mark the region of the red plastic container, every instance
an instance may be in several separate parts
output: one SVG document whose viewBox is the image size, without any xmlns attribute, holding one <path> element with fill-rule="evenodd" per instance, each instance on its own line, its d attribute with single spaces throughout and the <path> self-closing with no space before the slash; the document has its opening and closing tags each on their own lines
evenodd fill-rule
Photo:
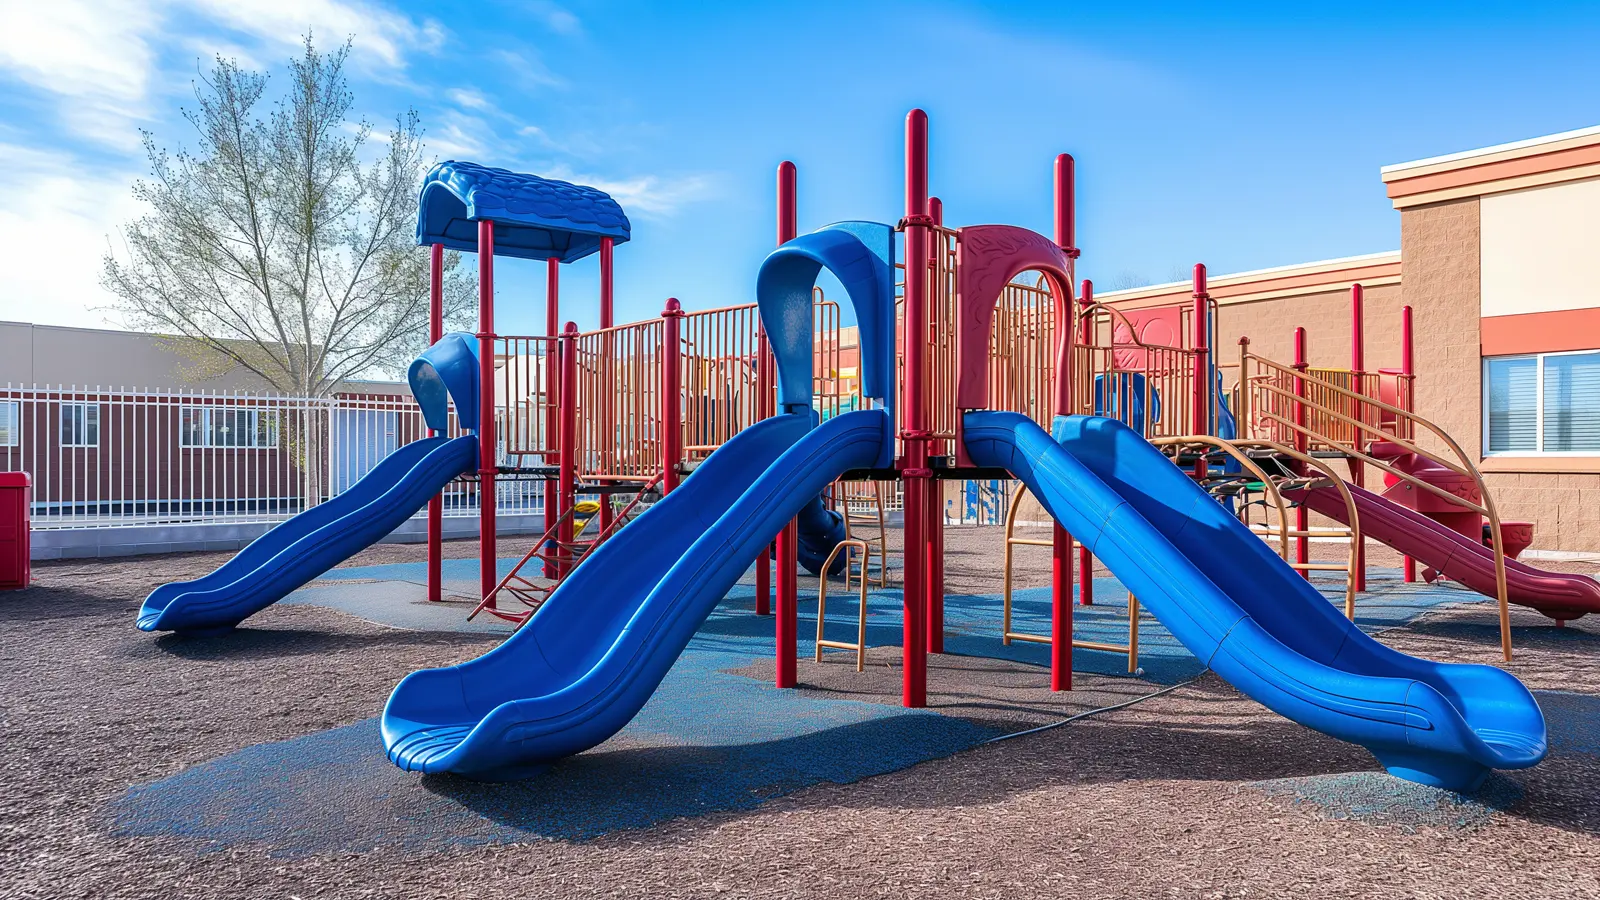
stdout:
<svg viewBox="0 0 1600 900">
<path fill-rule="evenodd" d="M 27 472 L 0 472 L 0 590 L 19 589 L 28 587 L 30 576 L 30 478 Z"/>
</svg>

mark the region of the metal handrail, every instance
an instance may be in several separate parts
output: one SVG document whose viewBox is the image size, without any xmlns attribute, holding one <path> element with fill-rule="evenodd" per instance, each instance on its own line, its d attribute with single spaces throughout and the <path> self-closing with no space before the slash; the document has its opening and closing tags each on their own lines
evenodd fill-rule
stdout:
<svg viewBox="0 0 1600 900">
<path fill-rule="evenodd" d="M 1054 640 L 1050 636 L 1012 630 L 1013 570 L 1013 547 L 1018 546 L 1053 546 L 1053 541 L 1014 537 L 1016 517 L 1022 499 L 1028 492 L 1026 485 L 1019 485 L 1012 497 L 1006 520 L 1006 533 L 1004 551 L 1002 604 L 1003 608 L 1002 644 L 1008 646 L 1015 640 L 1033 643 L 1051 644 Z M 1071 646 L 1076 649 L 1089 649 L 1124 654 L 1128 660 L 1128 674 L 1138 674 L 1138 640 L 1140 608 L 1137 598 L 1130 592 L 1128 596 L 1128 641 L 1123 645 L 1071 639 Z M 1072 597 L 1064 597 L 1061 602 L 1072 603 Z M 1082 547 L 1081 543 L 1073 541 L 1073 546 Z"/>
<path fill-rule="evenodd" d="M 1338 446 L 1349 455 L 1457 505 L 1486 516 L 1489 520 L 1495 568 L 1502 655 L 1507 662 L 1512 658 L 1507 579 L 1501 518 L 1481 474 L 1457 442 L 1444 430 L 1430 421 L 1400 407 L 1360 394 L 1300 370 L 1251 353 L 1241 346 L 1241 377 L 1257 389 L 1354 426 L 1358 432 L 1397 445 L 1408 453 L 1432 461 L 1472 480 L 1482 501 L 1480 505 L 1423 481 L 1372 456 L 1354 444 Z M 1298 381 L 1301 388 L 1311 385 L 1395 416 L 1397 425 L 1401 420 L 1411 425 L 1411 433 L 1416 434 L 1419 425 L 1437 438 L 1455 455 L 1457 462 L 1425 449 L 1416 443 L 1273 384 L 1270 379 L 1274 372 Z M 1276 423 L 1308 438 L 1326 438 L 1313 430 L 1274 413 L 1257 411 L 1256 416 Z M 1251 375 L 1246 364 L 1253 360 L 1263 372 Z M 1253 420 L 1247 420 L 1247 427 L 1253 425 Z"/>
<path fill-rule="evenodd" d="M 1269 450 L 1315 468 L 1324 473 L 1336 488 L 1345 502 L 1349 524 L 1347 528 L 1331 530 L 1328 534 L 1347 533 L 1350 540 L 1350 549 L 1346 568 L 1347 574 L 1345 607 L 1347 618 L 1353 621 L 1355 616 L 1356 572 L 1363 538 L 1360 531 L 1358 510 L 1353 497 L 1344 480 L 1325 462 L 1281 443 L 1264 439 L 1255 439 L 1246 441 L 1233 441 L 1233 445 L 1241 449 L 1256 447 Z"/>
<path fill-rule="evenodd" d="M 821 663 L 824 648 L 856 650 L 856 672 L 864 671 L 866 644 L 868 585 L 865 576 L 860 580 L 857 641 L 853 643 L 824 639 L 825 615 L 828 580 L 827 574 L 841 550 L 860 550 L 863 555 L 863 573 L 870 559 L 871 550 L 867 542 L 857 539 L 846 539 L 835 545 L 823 565 L 819 579 L 818 606 L 814 660 Z M 847 555 L 846 568 L 848 573 L 849 559 Z M 848 590 L 848 575 L 845 589 Z"/>
</svg>

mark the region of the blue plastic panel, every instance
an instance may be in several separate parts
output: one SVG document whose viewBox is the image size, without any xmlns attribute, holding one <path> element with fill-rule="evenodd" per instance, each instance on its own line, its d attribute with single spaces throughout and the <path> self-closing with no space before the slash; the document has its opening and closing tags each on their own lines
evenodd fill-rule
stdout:
<svg viewBox="0 0 1600 900">
<path fill-rule="evenodd" d="M 813 398 L 814 332 L 812 290 L 821 269 L 826 268 L 843 283 L 860 329 L 862 393 L 892 413 L 894 402 L 894 335 L 893 228 L 879 223 L 845 221 L 793 239 L 772 252 L 763 263 L 757 281 L 758 308 L 778 367 L 778 402 L 785 411 L 810 410 Z M 888 465 L 887 456 L 873 465 Z"/>
<path fill-rule="evenodd" d="M 446 161 L 435 166 L 424 179 L 418 209 L 417 244 L 439 243 L 456 250 L 477 252 L 477 221 L 486 219 L 495 222 L 495 255 L 531 259 L 555 258 L 568 263 L 598 251 L 603 236 L 620 243 L 630 240 L 631 226 L 620 205 L 605 192 L 589 187 L 462 161 Z"/>
<path fill-rule="evenodd" d="M 1324 733 L 1366 746 L 1394 775 L 1458 791 L 1472 790 L 1492 768 L 1521 768 L 1537 764 L 1547 752 L 1545 724 L 1531 693 L 1509 673 L 1486 666 L 1440 664 L 1400 654 L 1366 635 L 1262 541 L 1139 435 L 1113 419 L 1057 416 L 1048 435 L 1029 419 L 1014 413 L 970 412 L 963 417 L 967 449 L 975 464 L 1004 466 L 1024 482 L 1064 528 L 1084 542 L 1188 649 L 1240 690 L 1280 714 Z"/>
<path fill-rule="evenodd" d="M 458 419 L 464 428 L 475 431 L 479 418 L 479 402 L 480 348 L 476 336 L 460 332 L 450 332 L 426 350 L 410 365 L 407 375 L 411 390 L 418 402 L 429 428 L 442 432 L 448 428 L 448 406 L 451 399 L 455 403 Z"/>
</svg>

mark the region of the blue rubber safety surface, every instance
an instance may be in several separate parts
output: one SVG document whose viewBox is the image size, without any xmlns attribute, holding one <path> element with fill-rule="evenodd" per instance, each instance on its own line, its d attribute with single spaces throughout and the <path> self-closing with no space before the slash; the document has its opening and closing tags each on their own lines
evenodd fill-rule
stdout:
<svg viewBox="0 0 1600 900">
<path fill-rule="evenodd" d="M 753 569 L 707 619 L 649 704 L 616 738 L 520 784 L 479 784 L 445 776 L 423 778 L 397 770 L 383 755 L 376 718 L 300 738 L 251 747 L 130 791 L 114 807 L 117 827 L 126 834 L 189 838 L 212 850 L 240 844 L 264 845 L 281 854 L 359 851 L 382 845 L 416 849 L 546 839 L 585 839 L 710 812 L 751 808 L 770 798 L 822 782 L 847 783 L 967 749 L 995 733 L 960 719 L 885 705 L 804 697 L 730 672 L 771 655 L 771 618 L 754 617 Z M 442 631 L 509 632 L 510 625 L 493 621 L 466 622 L 464 604 L 425 602 L 423 562 L 334 569 L 282 602 L 331 608 L 392 627 Z M 999 644 L 1000 599 L 998 594 L 947 598 L 947 650 L 1046 666 L 1048 647 L 1018 642 L 1007 648 Z M 1358 620 L 1369 630 L 1399 625 L 1445 603 L 1482 601 L 1477 594 L 1446 587 L 1401 584 L 1399 571 L 1373 569 L 1368 583 L 1377 593 L 1358 598 Z M 1113 578 L 1096 579 L 1096 604 L 1074 609 L 1078 638 L 1120 642 L 1125 634 L 1126 590 Z M 1548 714 L 1575 727 L 1553 729 L 1556 748 L 1600 753 L 1600 735 L 1575 723 L 1600 721 L 1594 697 L 1541 693 Z M 1197 674 L 1201 666 L 1153 618 L 1140 626 L 1146 677 L 1171 682 Z M 899 646 L 899 588 L 869 593 L 869 643 Z M 1018 590 L 1014 629 L 1046 630 L 1050 614 L 1047 589 Z M 835 580 L 830 588 L 829 623 L 841 639 L 853 637 L 856 597 Z M 477 587 L 476 559 L 444 560 L 445 587 L 469 596 Z M 1079 671 L 1126 674 L 1122 656 L 1079 650 L 1074 659 Z M 815 594 L 801 591 L 800 656 L 809 657 L 815 626 Z M 1323 592 L 1342 602 L 1342 586 L 1319 574 Z M 1333 789 L 1307 784 L 1300 793 L 1319 799 Z M 502 573 L 516 560 L 502 559 Z"/>
<path fill-rule="evenodd" d="M 752 808 L 767 799 L 822 782 L 847 783 L 967 749 L 997 734 L 993 729 L 930 711 L 806 696 L 729 672 L 770 654 L 772 619 L 753 616 L 754 590 L 739 585 L 709 618 L 643 710 L 616 738 L 521 782 L 493 784 L 405 773 L 385 759 L 377 718 L 292 740 L 257 745 L 128 792 L 114 807 L 116 826 L 123 834 L 191 838 L 212 849 L 250 842 L 287 854 L 368 850 L 379 845 L 418 849 L 542 839 L 585 839 L 715 811 Z M 296 603 L 311 595 L 344 609 L 348 598 L 336 587 L 303 589 Z M 384 566 L 338 570 L 353 589 L 361 578 Z M 461 622 L 462 609 L 445 609 Z"/>
</svg>

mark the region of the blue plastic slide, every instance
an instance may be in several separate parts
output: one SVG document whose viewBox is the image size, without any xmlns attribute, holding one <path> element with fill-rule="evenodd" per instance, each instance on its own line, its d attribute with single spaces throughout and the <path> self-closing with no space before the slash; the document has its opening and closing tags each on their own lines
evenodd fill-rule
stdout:
<svg viewBox="0 0 1600 900">
<path fill-rule="evenodd" d="M 204 634 L 223 633 L 399 527 L 457 476 L 474 470 L 478 460 L 478 440 L 473 434 L 454 438 L 432 437 L 410 443 L 390 454 L 349 489 L 275 526 L 214 572 L 193 581 L 166 583 L 150 593 L 141 607 L 136 624 L 140 630 Z M 477 409 L 477 341 L 470 335 L 451 333 L 427 350 L 411 366 L 408 378 L 430 428 L 444 430 L 450 401 L 454 400 L 459 412 Z"/>
<path fill-rule="evenodd" d="M 1151 445 L 1118 421 L 1096 417 L 1057 417 L 1052 436 L 1022 415 L 998 412 L 967 412 L 964 421 L 968 453 L 976 464 L 1007 468 L 1024 483 L 1066 529 L 1085 543 L 1168 629 L 1215 672 L 1270 709 L 1326 734 L 1368 747 L 1392 775 L 1461 792 L 1475 788 L 1491 769 L 1526 768 L 1539 762 L 1547 753 L 1545 723 L 1533 696 L 1512 675 L 1490 666 L 1437 663 L 1406 656 L 1375 641 L 1346 619 L 1314 588 Z"/>
<path fill-rule="evenodd" d="M 873 465 L 891 442 L 891 419 L 883 409 L 845 413 L 814 428 L 815 414 L 809 410 L 776 416 L 745 428 L 712 454 L 676 489 L 588 556 L 517 633 L 485 656 L 457 666 L 413 672 L 394 689 L 381 719 L 388 757 L 407 771 L 454 773 L 487 781 L 523 777 L 550 761 L 594 747 L 620 730 L 645 704 L 694 633 L 773 535 L 845 470 Z"/>
</svg>

